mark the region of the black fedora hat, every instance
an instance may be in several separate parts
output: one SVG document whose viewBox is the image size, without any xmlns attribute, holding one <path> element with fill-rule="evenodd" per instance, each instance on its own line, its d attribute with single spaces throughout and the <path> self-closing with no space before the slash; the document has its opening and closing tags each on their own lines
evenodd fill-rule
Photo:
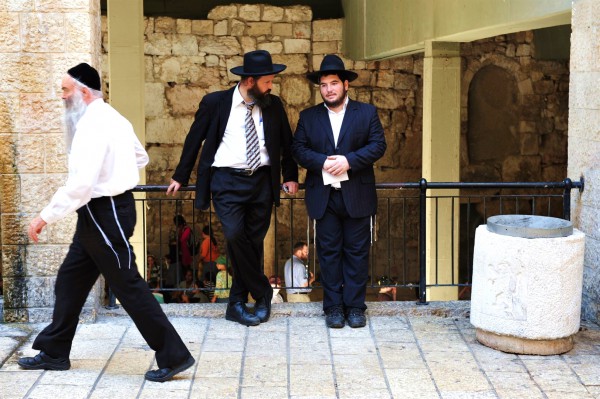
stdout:
<svg viewBox="0 0 600 399">
<path fill-rule="evenodd" d="M 244 55 L 244 62 L 243 66 L 240 66 L 230 69 L 231 73 L 241 76 L 260 76 L 276 74 L 286 69 L 286 65 L 280 64 L 273 64 L 270 53 L 264 50 L 258 50 L 249 52 Z"/>
<path fill-rule="evenodd" d="M 312 83 L 319 84 L 320 77 L 323 75 L 332 74 L 336 74 L 343 80 L 347 80 L 350 82 L 354 80 L 358 77 L 358 74 L 352 71 L 346 70 L 344 64 L 342 60 L 339 56 L 333 54 L 329 54 L 324 57 L 321 63 L 319 71 L 315 71 L 307 74 L 306 76 Z"/>
</svg>

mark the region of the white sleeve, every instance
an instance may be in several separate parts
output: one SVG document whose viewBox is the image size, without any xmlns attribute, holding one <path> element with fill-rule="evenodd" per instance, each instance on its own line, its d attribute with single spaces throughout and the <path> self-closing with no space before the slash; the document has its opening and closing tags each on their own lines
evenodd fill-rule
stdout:
<svg viewBox="0 0 600 399">
<path fill-rule="evenodd" d="M 141 143 L 137 137 L 134 132 L 135 141 L 134 145 L 135 147 L 136 161 L 138 169 L 141 169 L 147 165 L 149 161 L 149 157 L 146 151 Z"/>
<path fill-rule="evenodd" d="M 65 185 L 59 188 L 52 198 L 50 202 L 40 213 L 41 218 L 48 224 L 56 222 L 89 202 L 91 198 L 93 188 L 98 179 L 102 168 L 105 155 L 107 151 L 107 144 L 106 140 L 97 139 L 103 136 L 88 131 L 78 137 L 74 140 L 69 161 L 69 176 Z"/>
</svg>

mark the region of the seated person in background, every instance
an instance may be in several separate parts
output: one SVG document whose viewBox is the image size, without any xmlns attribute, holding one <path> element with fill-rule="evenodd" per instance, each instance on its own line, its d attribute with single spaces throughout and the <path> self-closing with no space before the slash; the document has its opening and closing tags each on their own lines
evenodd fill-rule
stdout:
<svg viewBox="0 0 600 399">
<path fill-rule="evenodd" d="M 162 271 L 163 283 L 163 288 L 168 289 L 172 289 L 177 287 L 179 282 L 183 276 L 181 270 L 181 266 L 174 261 L 170 254 L 166 254 L 163 259 Z M 176 292 L 168 290 L 165 290 L 163 293 L 166 303 L 175 302 L 174 296 Z"/>
<path fill-rule="evenodd" d="M 272 304 L 277 303 L 282 303 L 284 302 L 283 298 L 279 292 L 281 288 L 281 284 L 282 282 L 280 277 L 275 275 L 274 275 L 269 278 L 270 283 L 273 288 L 273 296 L 271 302 Z"/>
<path fill-rule="evenodd" d="M 216 239 L 212 233 L 210 226 L 206 225 L 202 231 L 202 242 L 200 248 L 200 261 L 202 265 L 202 273 L 206 276 L 210 276 L 209 280 L 215 283 L 216 275 L 218 272 L 215 261 L 220 256 Z"/>
<path fill-rule="evenodd" d="M 390 287 L 395 284 L 389 277 L 384 275 L 377 282 L 380 287 L 381 287 L 378 293 L 377 297 L 377 301 L 396 301 L 396 287 Z"/>
<path fill-rule="evenodd" d="M 204 272 L 204 279 L 203 283 L 204 287 L 203 293 L 204 292 L 208 298 L 210 302 L 213 302 L 214 292 L 215 292 L 216 280 L 216 274 L 214 274 L 210 272 L 206 272 L 205 274 Z"/>
<path fill-rule="evenodd" d="M 229 303 L 229 298 L 230 288 L 233 281 L 232 268 L 228 265 L 226 256 L 220 255 L 216 261 L 216 265 L 219 271 L 216 276 L 216 281 L 214 293 L 212 300 L 213 303 Z"/>
<path fill-rule="evenodd" d="M 160 267 L 160 265 L 156 263 L 156 259 L 154 255 L 149 254 L 147 257 L 146 275 L 147 281 L 158 280 L 161 278 Z"/>
<path fill-rule="evenodd" d="M 175 292 L 174 296 L 179 303 L 207 303 L 208 299 L 205 294 L 201 292 L 200 287 L 194 280 L 192 270 L 187 270 L 185 274 L 185 280 L 181 281 L 178 287 L 182 290 Z"/>
<path fill-rule="evenodd" d="M 286 289 L 287 297 L 288 302 L 310 302 L 310 296 L 311 288 L 301 288 L 304 287 L 309 287 L 314 281 L 314 275 L 310 272 L 308 270 L 305 264 L 308 260 L 308 245 L 304 242 L 297 242 L 293 248 L 293 256 L 287 260 L 284 266 L 284 274 L 286 287 L 295 287 Z"/>
<path fill-rule="evenodd" d="M 162 304 L 166 302 L 164 300 L 164 296 L 161 292 L 160 289 L 161 289 L 160 285 L 160 281 L 157 279 L 153 279 L 149 282 L 149 286 L 152 293 L 158 302 Z"/>
</svg>

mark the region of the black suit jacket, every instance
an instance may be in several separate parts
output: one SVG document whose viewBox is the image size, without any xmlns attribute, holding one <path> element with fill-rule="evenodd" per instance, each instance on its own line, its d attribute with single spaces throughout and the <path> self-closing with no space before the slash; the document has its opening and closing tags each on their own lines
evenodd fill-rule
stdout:
<svg viewBox="0 0 600 399">
<path fill-rule="evenodd" d="M 229 89 L 208 94 L 202 98 L 193 123 L 185 140 L 180 160 L 172 179 L 186 186 L 189 182 L 190 175 L 199 153 L 202 148 L 197 170 L 197 176 L 195 206 L 200 209 L 208 209 L 210 205 L 210 191 L 211 169 L 216 152 L 222 140 L 231 110 L 233 94 L 238 85 Z M 271 174 L 273 197 L 277 206 L 279 202 L 280 174 L 283 171 L 283 182 L 298 181 L 297 165 L 293 159 L 291 152 L 292 135 L 290 125 L 281 100 L 277 96 L 271 95 L 271 106 L 261 109 L 262 113 L 266 148 L 271 162 Z"/>
<path fill-rule="evenodd" d="M 343 199 L 350 216 L 355 218 L 369 216 L 376 213 L 377 201 L 373 163 L 384 155 L 386 148 L 384 132 L 375 107 L 369 104 L 349 100 L 336 147 L 327 108 L 322 103 L 301 112 L 292 147 L 294 156 L 300 165 L 307 169 L 305 184 L 306 194 L 306 204 L 309 215 L 312 219 L 321 219 L 326 209 L 331 189 L 323 184 L 322 167 L 328 155 L 344 155 L 350 164 L 349 180 L 341 182 Z"/>
</svg>

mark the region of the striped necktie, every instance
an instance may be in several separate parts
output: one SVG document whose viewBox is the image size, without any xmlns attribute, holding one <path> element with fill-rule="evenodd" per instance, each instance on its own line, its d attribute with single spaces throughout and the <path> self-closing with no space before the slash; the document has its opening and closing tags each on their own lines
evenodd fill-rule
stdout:
<svg viewBox="0 0 600 399">
<path fill-rule="evenodd" d="M 252 110 L 255 104 L 254 103 L 250 104 L 243 102 L 247 109 L 247 113 L 245 119 L 246 152 L 247 158 L 247 164 L 250 169 L 255 170 L 260 166 L 260 153 L 258 136 L 253 118 L 252 117 Z"/>
</svg>

